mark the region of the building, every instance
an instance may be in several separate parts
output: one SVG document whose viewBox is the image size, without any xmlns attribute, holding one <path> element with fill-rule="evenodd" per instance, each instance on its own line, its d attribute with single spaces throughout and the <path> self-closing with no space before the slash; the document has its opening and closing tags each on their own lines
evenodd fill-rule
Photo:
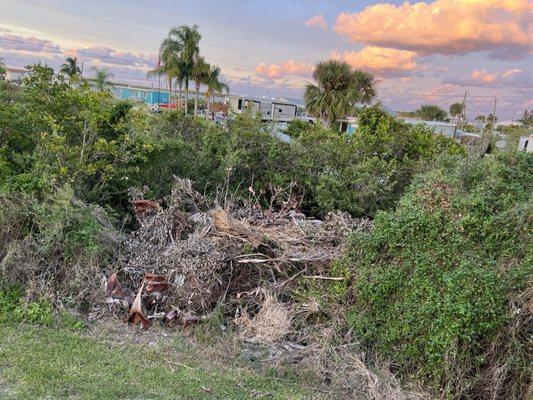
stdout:
<svg viewBox="0 0 533 400">
<path fill-rule="evenodd" d="M 339 131 L 343 133 L 345 133 L 349 135 L 353 135 L 356 131 L 358 127 L 357 119 L 354 117 L 348 117 L 345 119 L 338 119 L 337 121 L 339 124 Z"/>
<path fill-rule="evenodd" d="M 4 80 L 9 81 L 16 81 L 22 78 L 28 71 L 25 69 L 15 68 L 11 68 L 7 67 L 6 70 L 5 76 L 3 78 Z"/>
<path fill-rule="evenodd" d="M 533 134 L 528 135 L 530 136 L 522 136 L 519 138 L 519 142 L 518 149 L 522 151 L 525 151 L 529 153 L 533 152 Z"/>
<path fill-rule="evenodd" d="M 298 104 L 287 101 L 276 99 L 263 99 L 248 97 L 229 96 L 229 108 L 235 113 L 239 114 L 249 109 L 253 113 L 260 113 L 263 121 L 289 122 L 296 118 L 298 110 Z"/>
<path fill-rule="evenodd" d="M 429 121 L 421 120 L 413 118 L 399 118 L 410 125 L 416 125 L 421 124 L 433 130 L 437 134 L 452 138 L 455 138 L 457 133 L 457 125 L 450 123 L 438 121 Z"/>
<path fill-rule="evenodd" d="M 149 105 L 166 105 L 168 108 L 169 100 L 169 93 L 164 91 L 158 90 L 157 89 L 118 83 L 114 88 L 114 93 L 117 98 L 125 100 L 131 100 L 135 102 L 142 103 Z"/>
</svg>

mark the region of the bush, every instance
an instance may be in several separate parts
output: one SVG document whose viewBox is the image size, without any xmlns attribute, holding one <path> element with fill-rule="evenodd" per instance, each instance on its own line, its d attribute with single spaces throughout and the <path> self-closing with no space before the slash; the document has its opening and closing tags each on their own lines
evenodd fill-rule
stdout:
<svg viewBox="0 0 533 400">
<path fill-rule="evenodd" d="M 521 398 L 529 383 L 527 353 L 527 315 L 525 293 L 530 290 L 533 259 L 531 249 L 531 227 L 533 154 L 505 154 L 483 159 L 443 158 L 436 169 L 418 177 L 402 199 L 396 212 L 378 212 L 371 233 L 354 235 L 346 261 L 353 274 L 353 290 L 357 298 L 349 315 L 350 325 L 361 339 L 385 358 L 393 360 L 403 375 L 415 375 L 425 382 L 440 386 L 445 394 L 455 398 L 480 398 L 489 394 L 493 398 Z"/>
</svg>

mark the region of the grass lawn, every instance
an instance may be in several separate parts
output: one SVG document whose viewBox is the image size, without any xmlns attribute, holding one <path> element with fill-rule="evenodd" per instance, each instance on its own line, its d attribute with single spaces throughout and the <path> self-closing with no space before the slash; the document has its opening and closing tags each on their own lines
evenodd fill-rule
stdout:
<svg viewBox="0 0 533 400">
<path fill-rule="evenodd" d="M 309 399 L 317 397 L 287 381 L 262 376 L 249 370 L 232 365 L 223 366 L 217 361 L 207 360 L 175 338 L 137 343 L 130 341 L 106 340 L 104 335 L 91 335 L 59 328 L 28 325 L 0 325 L 0 399 L 165 399 Z"/>
</svg>

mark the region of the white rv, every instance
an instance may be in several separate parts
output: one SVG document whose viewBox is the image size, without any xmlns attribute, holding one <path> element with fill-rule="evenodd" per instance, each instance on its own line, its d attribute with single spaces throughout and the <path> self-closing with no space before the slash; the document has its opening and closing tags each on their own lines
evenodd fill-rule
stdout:
<svg viewBox="0 0 533 400">
<path fill-rule="evenodd" d="M 229 102 L 230 108 L 236 113 L 241 113 L 246 110 L 250 110 L 255 113 L 260 113 L 263 121 L 288 122 L 296 118 L 298 108 L 297 104 L 292 103 L 280 100 L 271 100 L 241 97 L 230 97 Z"/>
</svg>

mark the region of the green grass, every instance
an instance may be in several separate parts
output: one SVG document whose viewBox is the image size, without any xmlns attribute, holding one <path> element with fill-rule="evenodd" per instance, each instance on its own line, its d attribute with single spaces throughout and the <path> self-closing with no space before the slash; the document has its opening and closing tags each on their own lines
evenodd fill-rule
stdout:
<svg viewBox="0 0 533 400">
<path fill-rule="evenodd" d="M 249 370 L 230 365 L 221 365 L 218 361 L 205 360 L 205 355 L 196 354 L 194 350 L 176 338 L 134 341 L 129 340 L 119 341 L 115 336 L 107 340 L 105 334 L 94 337 L 84 333 L 71 331 L 66 329 L 22 324 L 16 325 L 0 325 L 0 399 L 173 399 L 308 399 L 316 397 L 288 382 L 262 376 Z"/>
</svg>

